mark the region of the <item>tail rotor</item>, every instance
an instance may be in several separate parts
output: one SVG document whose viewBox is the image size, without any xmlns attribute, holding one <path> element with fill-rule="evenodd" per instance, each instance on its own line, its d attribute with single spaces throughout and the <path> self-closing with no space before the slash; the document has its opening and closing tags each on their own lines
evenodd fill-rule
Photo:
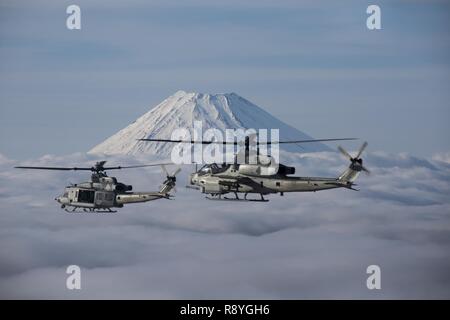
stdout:
<svg viewBox="0 0 450 320">
<path fill-rule="evenodd" d="M 181 170 L 181 168 L 179 166 L 171 175 L 169 172 L 165 166 L 166 165 L 161 165 L 163 172 L 166 176 L 166 180 L 163 183 L 163 184 L 162 188 L 160 192 L 165 193 L 167 193 L 172 190 L 175 192 L 176 192 L 176 176 Z"/>
<path fill-rule="evenodd" d="M 345 149 L 340 146 L 338 146 L 338 150 L 347 158 L 350 160 L 351 164 L 350 168 L 356 171 L 363 171 L 368 174 L 370 174 L 369 170 L 363 166 L 363 161 L 361 157 L 361 155 L 368 145 L 368 143 L 364 142 L 359 149 L 356 156 L 352 157 Z"/>
</svg>

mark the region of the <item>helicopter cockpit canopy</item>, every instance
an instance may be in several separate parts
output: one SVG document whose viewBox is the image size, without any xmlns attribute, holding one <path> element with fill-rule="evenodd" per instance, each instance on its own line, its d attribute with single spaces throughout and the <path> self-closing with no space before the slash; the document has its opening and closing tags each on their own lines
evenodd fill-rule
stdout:
<svg viewBox="0 0 450 320">
<path fill-rule="evenodd" d="M 225 164 L 220 165 L 218 164 L 215 163 L 211 164 L 207 164 L 200 168 L 200 169 L 198 172 L 199 175 L 214 174 L 220 173 L 226 171 L 229 167 L 231 165 Z"/>
</svg>

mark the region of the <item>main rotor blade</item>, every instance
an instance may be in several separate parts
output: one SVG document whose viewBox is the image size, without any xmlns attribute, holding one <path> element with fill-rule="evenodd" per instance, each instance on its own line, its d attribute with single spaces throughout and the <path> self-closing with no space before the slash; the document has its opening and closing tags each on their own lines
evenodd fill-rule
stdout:
<svg viewBox="0 0 450 320">
<path fill-rule="evenodd" d="M 173 163 L 158 163 L 156 164 L 152 164 L 140 165 L 124 166 L 108 167 L 104 167 L 103 170 L 107 170 L 124 169 L 135 168 L 148 167 L 157 166 L 166 165 L 170 165 Z"/>
<path fill-rule="evenodd" d="M 89 171 L 96 171 L 96 167 L 52 167 L 30 166 L 17 166 L 14 168 L 23 169 L 48 170 L 70 171 L 71 170 L 76 171 L 80 170 Z M 159 163 L 157 164 L 136 165 L 130 166 L 126 166 L 106 167 L 102 167 L 101 166 L 100 171 L 110 170 L 121 169 L 135 168 L 146 167 L 157 166 L 165 164 L 169 165 L 173 163 Z"/>
<path fill-rule="evenodd" d="M 138 141 L 158 142 L 175 143 L 179 143 L 202 144 L 211 144 L 234 145 L 238 145 L 245 144 L 245 141 L 239 141 L 241 142 L 235 141 L 230 142 L 224 141 L 205 141 L 183 140 L 179 139 L 175 140 L 169 139 L 158 139 L 148 138 L 146 139 L 138 139 Z M 312 143 L 317 142 L 336 141 L 357 140 L 357 138 L 333 138 L 329 139 L 314 139 L 302 140 L 284 141 L 270 142 L 272 141 L 263 142 L 259 142 L 249 143 L 252 145 L 260 145 L 258 144 L 266 145 L 277 144 L 300 143 Z"/>
<path fill-rule="evenodd" d="M 28 169 L 47 170 L 61 170 L 65 171 L 74 170 L 83 170 L 90 171 L 94 168 L 88 167 L 90 168 L 82 167 L 46 167 L 28 166 L 15 166 L 15 168 L 22 169 Z"/>
<path fill-rule="evenodd" d="M 333 138 L 329 139 L 318 139 L 302 140 L 288 141 L 270 142 L 270 141 L 263 143 L 265 142 L 261 142 L 261 144 L 278 144 L 297 143 L 312 143 L 317 142 L 336 141 L 357 140 L 357 138 L 356 138 Z"/>
<path fill-rule="evenodd" d="M 340 146 L 338 146 L 338 150 L 345 156 L 350 160 L 352 159 L 351 155 L 344 149 Z"/>
<path fill-rule="evenodd" d="M 367 141 L 366 143 L 365 141 L 362 146 L 360 148 L 355 158 L 358 159 L 361 155 L 364 150 L 368 145 Z"/>
<path fill-rule="evenodd" d="M 162 139 L 158 139 L 149 138 L 145 139 L 138 139 L 138 141 L 158 142 L 177 143 L 181 143 L 200 144 L 209 144 L 213 143 L 218 144 L 230 144 L 234 142 L 232 142 L 228 143 L 219 141 L 202 141 L 186 140 L 182 140 Z"/>
</svg>

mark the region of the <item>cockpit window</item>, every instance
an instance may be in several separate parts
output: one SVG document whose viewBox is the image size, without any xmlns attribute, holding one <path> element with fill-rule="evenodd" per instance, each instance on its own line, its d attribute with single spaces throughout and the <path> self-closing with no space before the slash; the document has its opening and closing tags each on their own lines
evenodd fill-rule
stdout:
<svg viewBox="0 0 450 320">
<path fill-rule="evenodd" d="M 202 174 L 206 174 L 211 173 L 211 168 L 207 165 L 203 166 L 200 170 L 201 175 Z"/>
<path fill-rule="evenodd" d="M 214 163 L 212 164 L 203 166 L 198 172 L 200 176 L 201 175 L 210 174 L 210 173 L 214 174 L 226 171 L 229 167 L 230 165 L 225 164 L 221 165 L 219 165 Z"/>
</svg>

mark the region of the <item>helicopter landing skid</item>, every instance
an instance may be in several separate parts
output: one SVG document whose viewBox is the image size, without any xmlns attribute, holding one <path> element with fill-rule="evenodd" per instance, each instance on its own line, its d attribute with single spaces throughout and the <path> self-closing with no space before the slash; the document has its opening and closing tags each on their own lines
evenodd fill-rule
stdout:
<svg viewBox="0 0 450 320">
<path fill-rule="evenodd" d="M 267 199 L 246 199 L 243 201 L 258 202 L 269 202 L 269 200 Z"/>
<path fill-rule="evenodd" d="M 75 207 L 71 210 L 70 210 L 66 208 L 64 210 L 68 213 L 115 213 L 118 211 L 112 210 L 109 208 L 104 209 L 96 208 L 79 208 Z M 77 211 L 77 209 L 80 209 L 80 211 Z"/>
<path fill-rule="evenodd" d="M 106 209 L 102 210 L 102 209 L 93 210 L 92 212 L 97 213 L 117 213 L 117 211 L 116 210 L 112 210 L 108 208 L 106 211 Z"/>
<path fill-rule="evenodd" d="M 223 197 L 222 199 L 221 195 L 210 197 L 206 196 L 205 198 L 209 200 L 220 201 L 234 201 L 253 202 L 268 202 L 269 200 L 264 198 L 262 194 L 260 195 L 261 197 L 261 199 L 247 199 L 247 194 L 245 194 L 244 198 L 239 198 L 236 192 L 235 194 L 235 198 L 231 198 Z"/>
<path fill-rule="evenodd" d="M 221 198 L 215 197 L 216 198 L 210 197 L 204 197 L 207 199 L 213 201 L 229 201 L 246 202 L 269 202 L 269 200 L 267 199 L 262 199 L 264 200 L 258 199 L 243 199 L 229 198 L 225 197 Z"/>
</svg>

